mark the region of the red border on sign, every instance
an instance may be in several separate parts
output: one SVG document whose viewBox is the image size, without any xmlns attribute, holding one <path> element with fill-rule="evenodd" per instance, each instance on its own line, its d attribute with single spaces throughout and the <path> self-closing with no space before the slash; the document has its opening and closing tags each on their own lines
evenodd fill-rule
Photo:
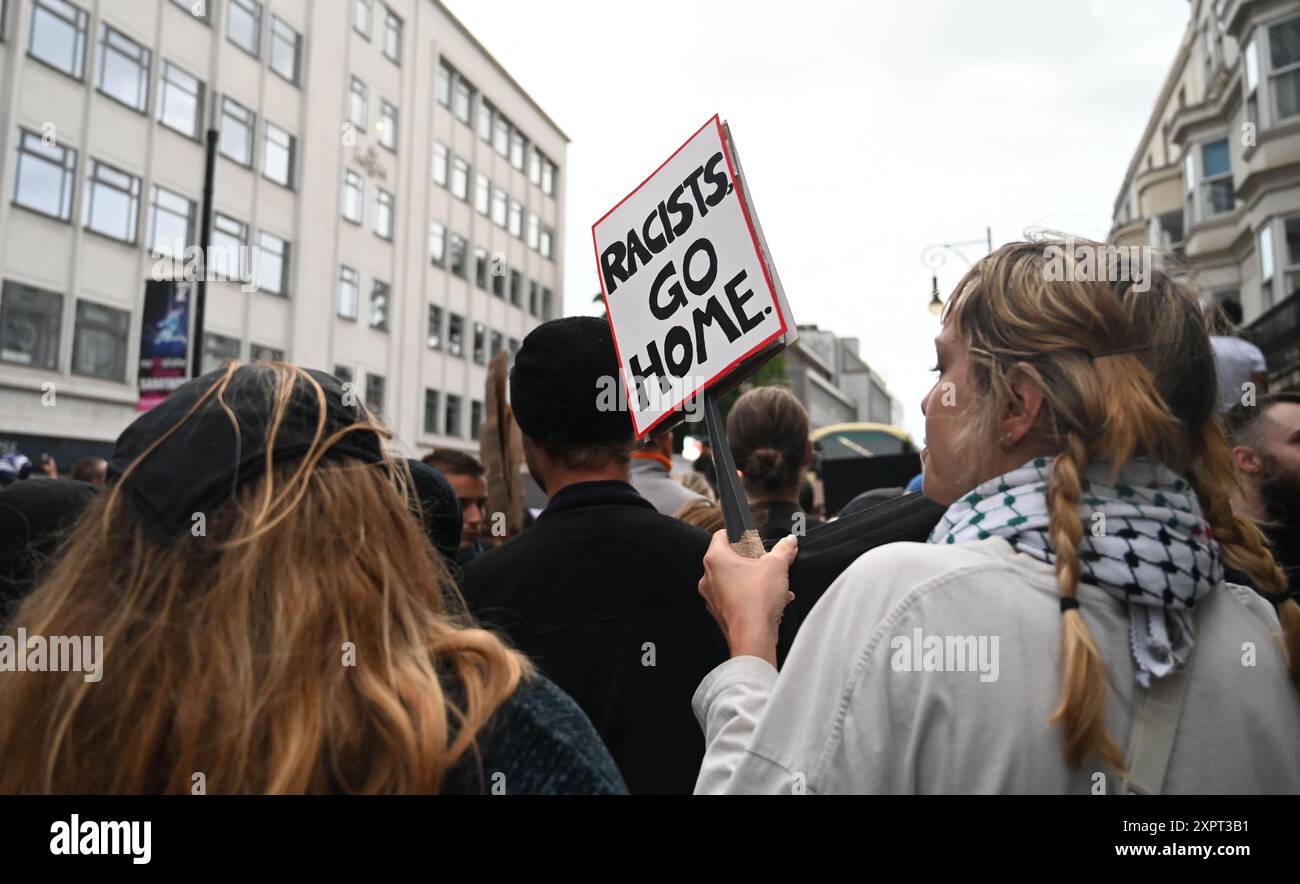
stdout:
<svg viewBox="0 0 1300 884">
<path fill-rule="evenodd" d="M 751 241 L 781 327 L 741 356 L 736 358 L 700 386 L 685 396 L 643 430 L 637 426 L 637 411 L 631 408 L 629 397 L 633 388 L 629 378 L 623 376 L 625 400 L 634 429 L 635 437 L 639 440 L 670 416 L 688 399 L 708 389 L 738 365 L 786 333 L 788 325 L 782 310 L 747 207 L 741 198 L 733 164 L 721 126 L 719 114 L 715 114 L 636 187 L 592 225 L 592 236 L 597 268 L 597 274 L 620 369 L 626 376 L 626 368 L 623 362 L 605 289 L 596 234 L 596 228 L 640 190 L 693 140 L 711 124 L 716 128 L 722 152 L 727 163 L 734 190 L 751 237 Z"/>
</svg>

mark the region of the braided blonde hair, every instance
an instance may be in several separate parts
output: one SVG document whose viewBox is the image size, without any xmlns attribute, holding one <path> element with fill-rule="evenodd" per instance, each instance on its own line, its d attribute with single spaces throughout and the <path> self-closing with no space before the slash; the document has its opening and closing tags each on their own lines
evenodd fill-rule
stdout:
<svg viewBox="0 0 1300 884">
<path fill-rule="evenodd" d="M 982 440 L 997 438 L 1000 418 L 1015 400 L 1014 385 L 1027 382 L 1043 392 L 1043 406 L 1033 431 L 1057 454 L 1048 482 L 1049 528 L 1061 598 L 1075 598 L 1080 575 L 1078 546 L 1084 530 L 1079 512 L 1083 470 L 1093 461 L 1105 462 L 1117 472 L 1135 457 L 1144 457 L 1188 478 L 1228 564 L 1246 573 L 1265 592 L 1284 593 L 1287 582 L 1253 523 L 1233 515 L 1229 502 L 1237 478 L 1216 410 L 1216 370 L 1200 303 L 1193 285 L 1160 262 L 1153 262 L 1148 290 L 1139 292 L 1124 283 L 1048 277 L 1048 258 L 1075 262 L 1075 255 L 1058 241 L 1008 243 L 974 266 L 959 283 L 944 312 L 968 348 L 971 376 L 981 406 L 964 429 L 971 451 L 988 451 Z M 1105 726 L 1107 667 L 1077 607 L 1062 614 L 1061 696 L 1049 721 L 1063 726 L 1065 760 L 1076 768 L 1090 752 L 1121 769 L 1123 756 Z M 1300 607 L 1292 598 L 1279 606 L 1292 677 L 1300 687 Z M 1074 243 L 1106 256 L 1106 245 L 1074 239 Z"/>
</svg>

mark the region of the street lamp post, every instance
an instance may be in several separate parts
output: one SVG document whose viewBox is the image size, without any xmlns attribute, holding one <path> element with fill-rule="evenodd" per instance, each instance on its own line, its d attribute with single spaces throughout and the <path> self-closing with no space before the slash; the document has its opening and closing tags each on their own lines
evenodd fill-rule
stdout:
<svg viewBox="0 0 1300 884">
<path fill-rule="evenodd" d="M 988 253 L 992 253 L 992 242 L 991 227 L 986 227 L 986 236 L 984 240 L 974 240 L 929 244 L 921 252 L 921 261 L 932 273 L 932 287 L 929 308 L 932 313 L 937 316 L 941 314 L 944 305 L 939 294 L 937 279 L 937 269 L 944 264 L 949 253 L 954 254 L 970 267 L 973 263 L 960 249 L 981 245 L 985 245 Z"/>
</svg>

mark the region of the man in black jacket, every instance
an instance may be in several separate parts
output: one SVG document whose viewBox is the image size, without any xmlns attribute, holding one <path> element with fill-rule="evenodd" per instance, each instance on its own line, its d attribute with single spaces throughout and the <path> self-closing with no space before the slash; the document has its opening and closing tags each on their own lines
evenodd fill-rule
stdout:
<svg viewBox="0 0 1300 884">
<path fill-rule="evenodd" d="M 473 612 L 485 625 L 502 631 L 584 709 L 613 755 L 632 793 L 691 793 L 703 755 L 703 737 L 691 711 L 691 696 L 705 675 L 728 656 L 725 642 L 697 591 L 709 535 L 655 510 L 628 482 L 633 428 L 621 401 L 614 410 L 599 394 L 620 375 L 608 324 L 594 317 L 572 317 L 543 323 L 524 339 L 510 377 L 512 408 L 523 435 L 528 468 L 548 496 L 548 504 L 531 527 L 505 544 L 477 557 L 464 568 L 463 592 Z"/>
</svg>

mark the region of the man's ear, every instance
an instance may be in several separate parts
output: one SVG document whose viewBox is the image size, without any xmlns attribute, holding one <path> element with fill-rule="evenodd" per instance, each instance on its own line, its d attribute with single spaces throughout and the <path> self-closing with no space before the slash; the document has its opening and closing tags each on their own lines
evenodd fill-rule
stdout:
<svg viewBox="0 0 1300 884">
<path fill-rule="evenodd" d="M 1237 446 L 1232 449 L 1233 459 L 1239 471 L 1244 474 L 1251 476 L 1258 475 L 1262 469 L 1262 463 L 1256 451 L 1248 446 Z"/>
</svg>

